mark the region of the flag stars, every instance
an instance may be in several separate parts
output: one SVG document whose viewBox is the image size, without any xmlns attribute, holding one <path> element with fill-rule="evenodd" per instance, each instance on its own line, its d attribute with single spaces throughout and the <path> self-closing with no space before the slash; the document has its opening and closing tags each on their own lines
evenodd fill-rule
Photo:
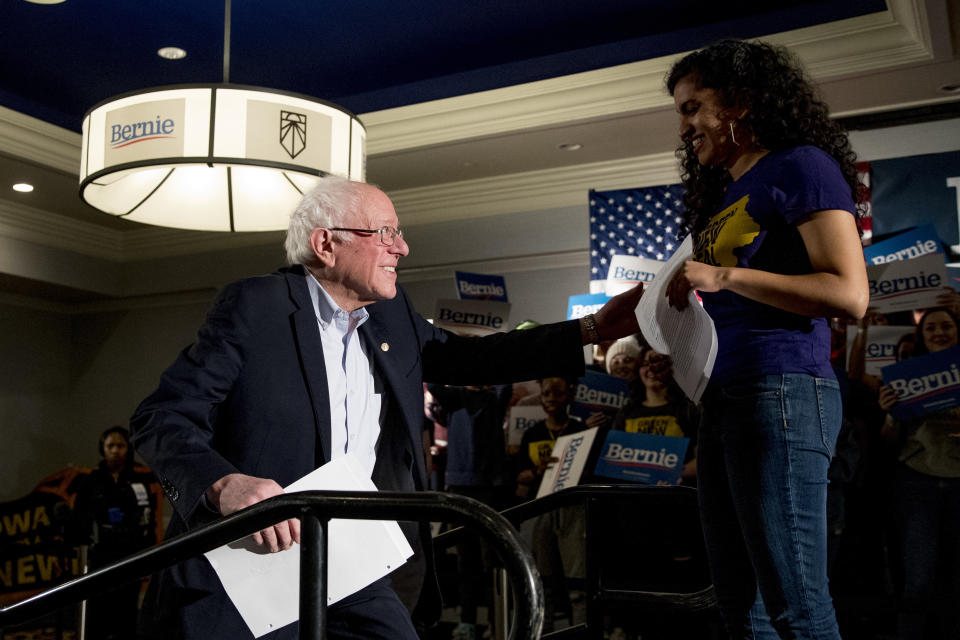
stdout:
<svg viewBox="0 0 960 640">
<path fill-rule="evenodd" d="M 664 256 L 665 255 L 661 252 L 657 252 L 656 256 L 658 260 L 663 260 Z"/>
<path fill-rule="evenodd" d="M 596 222 L 596 218 L 595 216 L 591 216 L 589 220 L 591 224 Z"/>
<path fill-rule="evenodd" d="M 621 246 L 623 246 L 625 243 L 626 242 L 622 239 L 618 241 L 618 245 Z"/>
<path fill-rule="evenodd" d="M 600 224 L 598 227 L 598 230 L 603 231 L 605 231 L 605 226 L 604 224 Z"/>
<path fill-rule="evenodd" d="M 623 225 L 625 224 L 621 222 L 617 224 L 619 229 L 623 229 L 625 225 Z"/>
<path fill-rule="evenodd" d="M 611 249 L 609 252 L 610 255 L 612 256 L 616 255 L 616 251 L 615 249 Z"/>
<path fill-rule="evenodd" d="M 668 251 L 672 251 L 674 247 L 675 246 L 671 243 L 667 243 L 664 248 Z"/>
<path fill-rule="evenodd" d="M 657 243 L 662 243 L 663 241 L 663 236 L 659 235 L 655 237 Z"/>
<path fill-rule="evenodd" d="M 613 238 L 615 237 L 615 233 L 611 231 L 611 232 L 608 233 L 608 237 L 612 239 Z"/>
<path fill-rule="evenodd" d="M 608 221 L 612 222 L 616 220 L 615 216 L 611 214 L 611 215 L 608 216 Z"/>
<path fill-rule="evenodd" d="M 627 250 L 629 254 L 633 254 L 635 250 L 634 247 L 628 247 Z"/>
<path fill-rule="evenodd" d="M 646 211 L 646 218 L 648 218 L 648 219 L 653 217 L 653 213 L 648 211 L 647 213 Z"/>
</svg>

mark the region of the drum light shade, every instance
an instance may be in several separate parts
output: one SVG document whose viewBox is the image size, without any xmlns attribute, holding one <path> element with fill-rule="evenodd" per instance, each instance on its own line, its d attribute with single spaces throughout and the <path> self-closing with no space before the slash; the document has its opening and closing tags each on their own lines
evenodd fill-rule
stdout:
<svg viewBox="0 0 960 640">
<path fill-rule="evenodd" d="M 360 181 L 365 179 L 365 128 L 355 116 L 339 106 L 304 96 L 239 85 L 184 85 L 151 89 L 113 98 L 91 109 L 83 119 L 80 194 L 84 201 L 103 212 L 147 224 L 185 229 L 213 231 L 264 231 L 285 229 L 291 213 L 302 195 L 324 175 L 333 174 Z"/>
</svg>

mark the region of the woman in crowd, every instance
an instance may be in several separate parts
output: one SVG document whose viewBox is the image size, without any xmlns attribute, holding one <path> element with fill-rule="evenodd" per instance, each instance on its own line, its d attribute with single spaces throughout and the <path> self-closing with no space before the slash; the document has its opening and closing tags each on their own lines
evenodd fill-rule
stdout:
<svg viewBox="0 0 960 640">
<path fill-rule="evenodd" d="M 709 388 L 703 398 L 703 417 L 698 450 L 698 479 L 702 521 L 714 583 L 724 622 L 732 638 L 840 638 L 826 574 L 826 513 L 827 470 L 841 424 L 841 405 L 838 386 L 830 365 L 830 332 L 826 316 L 863 316 L 869 295 L 858 231 L 856 201 L 858 186 L 853 154 L 846 137 L 787 52 L 763 43 L 724 41 L 685 56 L 671 69 L 666 82 L 681 118 L 679 154 L 685 190 L 685 230 L 693 235 L 693 255 L 672 277 L 667 294 L 672 306 L 686 308 L 690 289 L 698 290 L 717 330 L 718 350 Z"/>
<path fill-rule="evenodd" d="M 690 439 L 684 464 L 682 478 L 686 483 L 695 484 L 696 474 L 696 460 L 695 455 L 696 429 L 699 424 L 700 414 L 696 405 L 688 400 L 672 378 L 669 357 L 659 354 L 648 347 L 643 347 L 639 356 L 638 378 L 632 382 L 629 399 L 615 416 L 612 429 L 629 432 L 678 437 L 686 437 Z"/>
<path fill-rule="evenodd" d="M 960 601 L 960 410 L 951 409 L 900 422 L 888 413 L 883 430 L 885 438 L 900 443 L 896 481 L 897 518 L 903 557 L 904 581 L 901 610 L 898 617 L 898 629 L 901 640 L 921 640 L 930 611 L 938 610 L 940 617 L 937 638 L 960 638 L 960 618 L 956 611 L 956 603 Z M 958 345 L 958 317 L 946 306 L 926 310 L 919 321 L 914 342 L 914 356 L 940 352 Z M 891 386 L 880 387 L 879 404 L 887 412 L 897 402 L 898 394 Z M 937 606 L 937 592 L 943 595 L 941 606 Z"/>
</svg>

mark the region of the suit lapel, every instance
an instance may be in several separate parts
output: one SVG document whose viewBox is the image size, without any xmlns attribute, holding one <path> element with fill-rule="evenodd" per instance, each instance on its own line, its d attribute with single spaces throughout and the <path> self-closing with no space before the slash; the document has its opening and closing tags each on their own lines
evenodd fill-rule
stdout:
<svg viewBox="0 0 960 640">
<path fill-rule="evenodd" d="M 359 331 L 365 347 L 381 378 L 386 392 L 390 394 L 389 401 L 396 404 L 396 410 L 387 414 L 401 419 L 402 424 L 390 424 L 387 420 L 381 426 L 381 442 L 385 435 L 382 430 L 403 430 L 407 436 L 411 454 L 416 460 L 417 473 L 421 475 L 426 472 L 422 466 L 422 456 L 416 455 L 420 447 L 423 418 L 422 392 L 416 389 L 417 401 L 413 403 L 409 397 L 409 381 L 402 365 L 417 361 L 416 354 L 405 353 L 416 347 L 415 340 L 399 340 L 395 332 L 389 331 L 386 314 L 376 313 L 376 304 L 369 307 L 371 317 L 361 326 Z"/>
<path fill-rule="evenodd" d="M 299 355 L 301 367 L 311 400 L 317 434 L 318 448 L 315 459 L 318 466 L 330 461 L 331 440 L 330 427 L 331 422 L 328 383 L 321 339 L 315 311 L 312 306 L 303 271 L 298 267 L 286 272 L 286 276 L 292 300 L 298 308 L 292 315 L 292 328 Z"/>
</svg>

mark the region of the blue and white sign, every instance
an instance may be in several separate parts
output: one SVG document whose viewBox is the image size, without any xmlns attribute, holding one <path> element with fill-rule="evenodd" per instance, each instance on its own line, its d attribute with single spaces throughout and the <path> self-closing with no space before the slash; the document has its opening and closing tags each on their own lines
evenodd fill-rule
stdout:
<svg viewBox="0 0 960 640">
<path fill-rule="evenodd" d="M 600 412 L 612 418 L 628 399 L 629 395 L 629 382 L 624 379 L 592 371 L 588 371 L 579 381 L 570 413 L 586 421 L 594 412 Z"/>
<path fill-rule="evenodd" d="M 505 281 L 503 276 L 470 273 L 455 271 L 458 298 L 463 300 L 468 299 L 508 302 Z"/>
<path fill-rule="evenodd" d="M 937 306 L 937 298 L 943 291 L 946 281 L 944 253 L 933 253 L 916 258 L 888 262 L 867 266 L 867 270 L 870 298 L 869 305 L 882 313 L 925 308 Z"/>
<path fill-rule="evenodd" d="M 689 442 L 689 438 L 633 433 L 621 431 L 610 431 L 603 445 L 595 470 L 597 475 L 644 484 L 656 484 L 663 482 L 673 485 L 680 482 L 682 475 L 685 455 Z"/>
<path fill-rule="evenodd" d="M 436 300 L 434 322 L 437 326 L 461 335 L 488 335 L 492 333 L 506 331 L 511 307 L 510 303 L 476 300 L 464 300 L 440 299 Z"/>
<path fill-rule="evenodd" d="M 920 226 L 885 240 L 864 248 L 865 261 L 869 265 L 916 258 L 933 253 L 942 253 L 941 243 L 934 226 L 929 224 Z"/>
<path fill-rule="evenodd" d="M 568 303 L 566 319 L 569 320 L 582 318 L 592 313 L 596 313 L 611 297 L 603 293 L 595 293 L 572 296 L 568 297 Z"/>
<path fill-rule="evenodd" d="M 896 362 L 896 349 L 900 340 L 904 335 L 913 334 L 914 330 L 913 326 L 877 325 L 870 325 L 867 330 L 867 336 L 864 348 L 864 369 L 865 373 L 876 376 L 881 376 L 880 369 Z M 847 363 L 851 361 L 851 348 L 858 333 L 848 328 L 847 335 Z"/>
<path fill-rule="evenodd" d="M 898 394 L 898 401 L 893 404 L 890 411 L 896 417 L 901 420 L 950 409 L 960 406 L 960 347 L 955 347 L 936 353 L 910 358 L 899 363 L 885 367 L 882 371 L 884 383 L 892 387 Z"/>
<path fill-rule="evenodd" d="M 665 262 L 633 255 L 613 255 L 610 260 L 610 265 L 604 291 L 608 296 L 613 296 L 626 291 L 639 284 L 648 284 L 652 282 Z"/>
</svg>

